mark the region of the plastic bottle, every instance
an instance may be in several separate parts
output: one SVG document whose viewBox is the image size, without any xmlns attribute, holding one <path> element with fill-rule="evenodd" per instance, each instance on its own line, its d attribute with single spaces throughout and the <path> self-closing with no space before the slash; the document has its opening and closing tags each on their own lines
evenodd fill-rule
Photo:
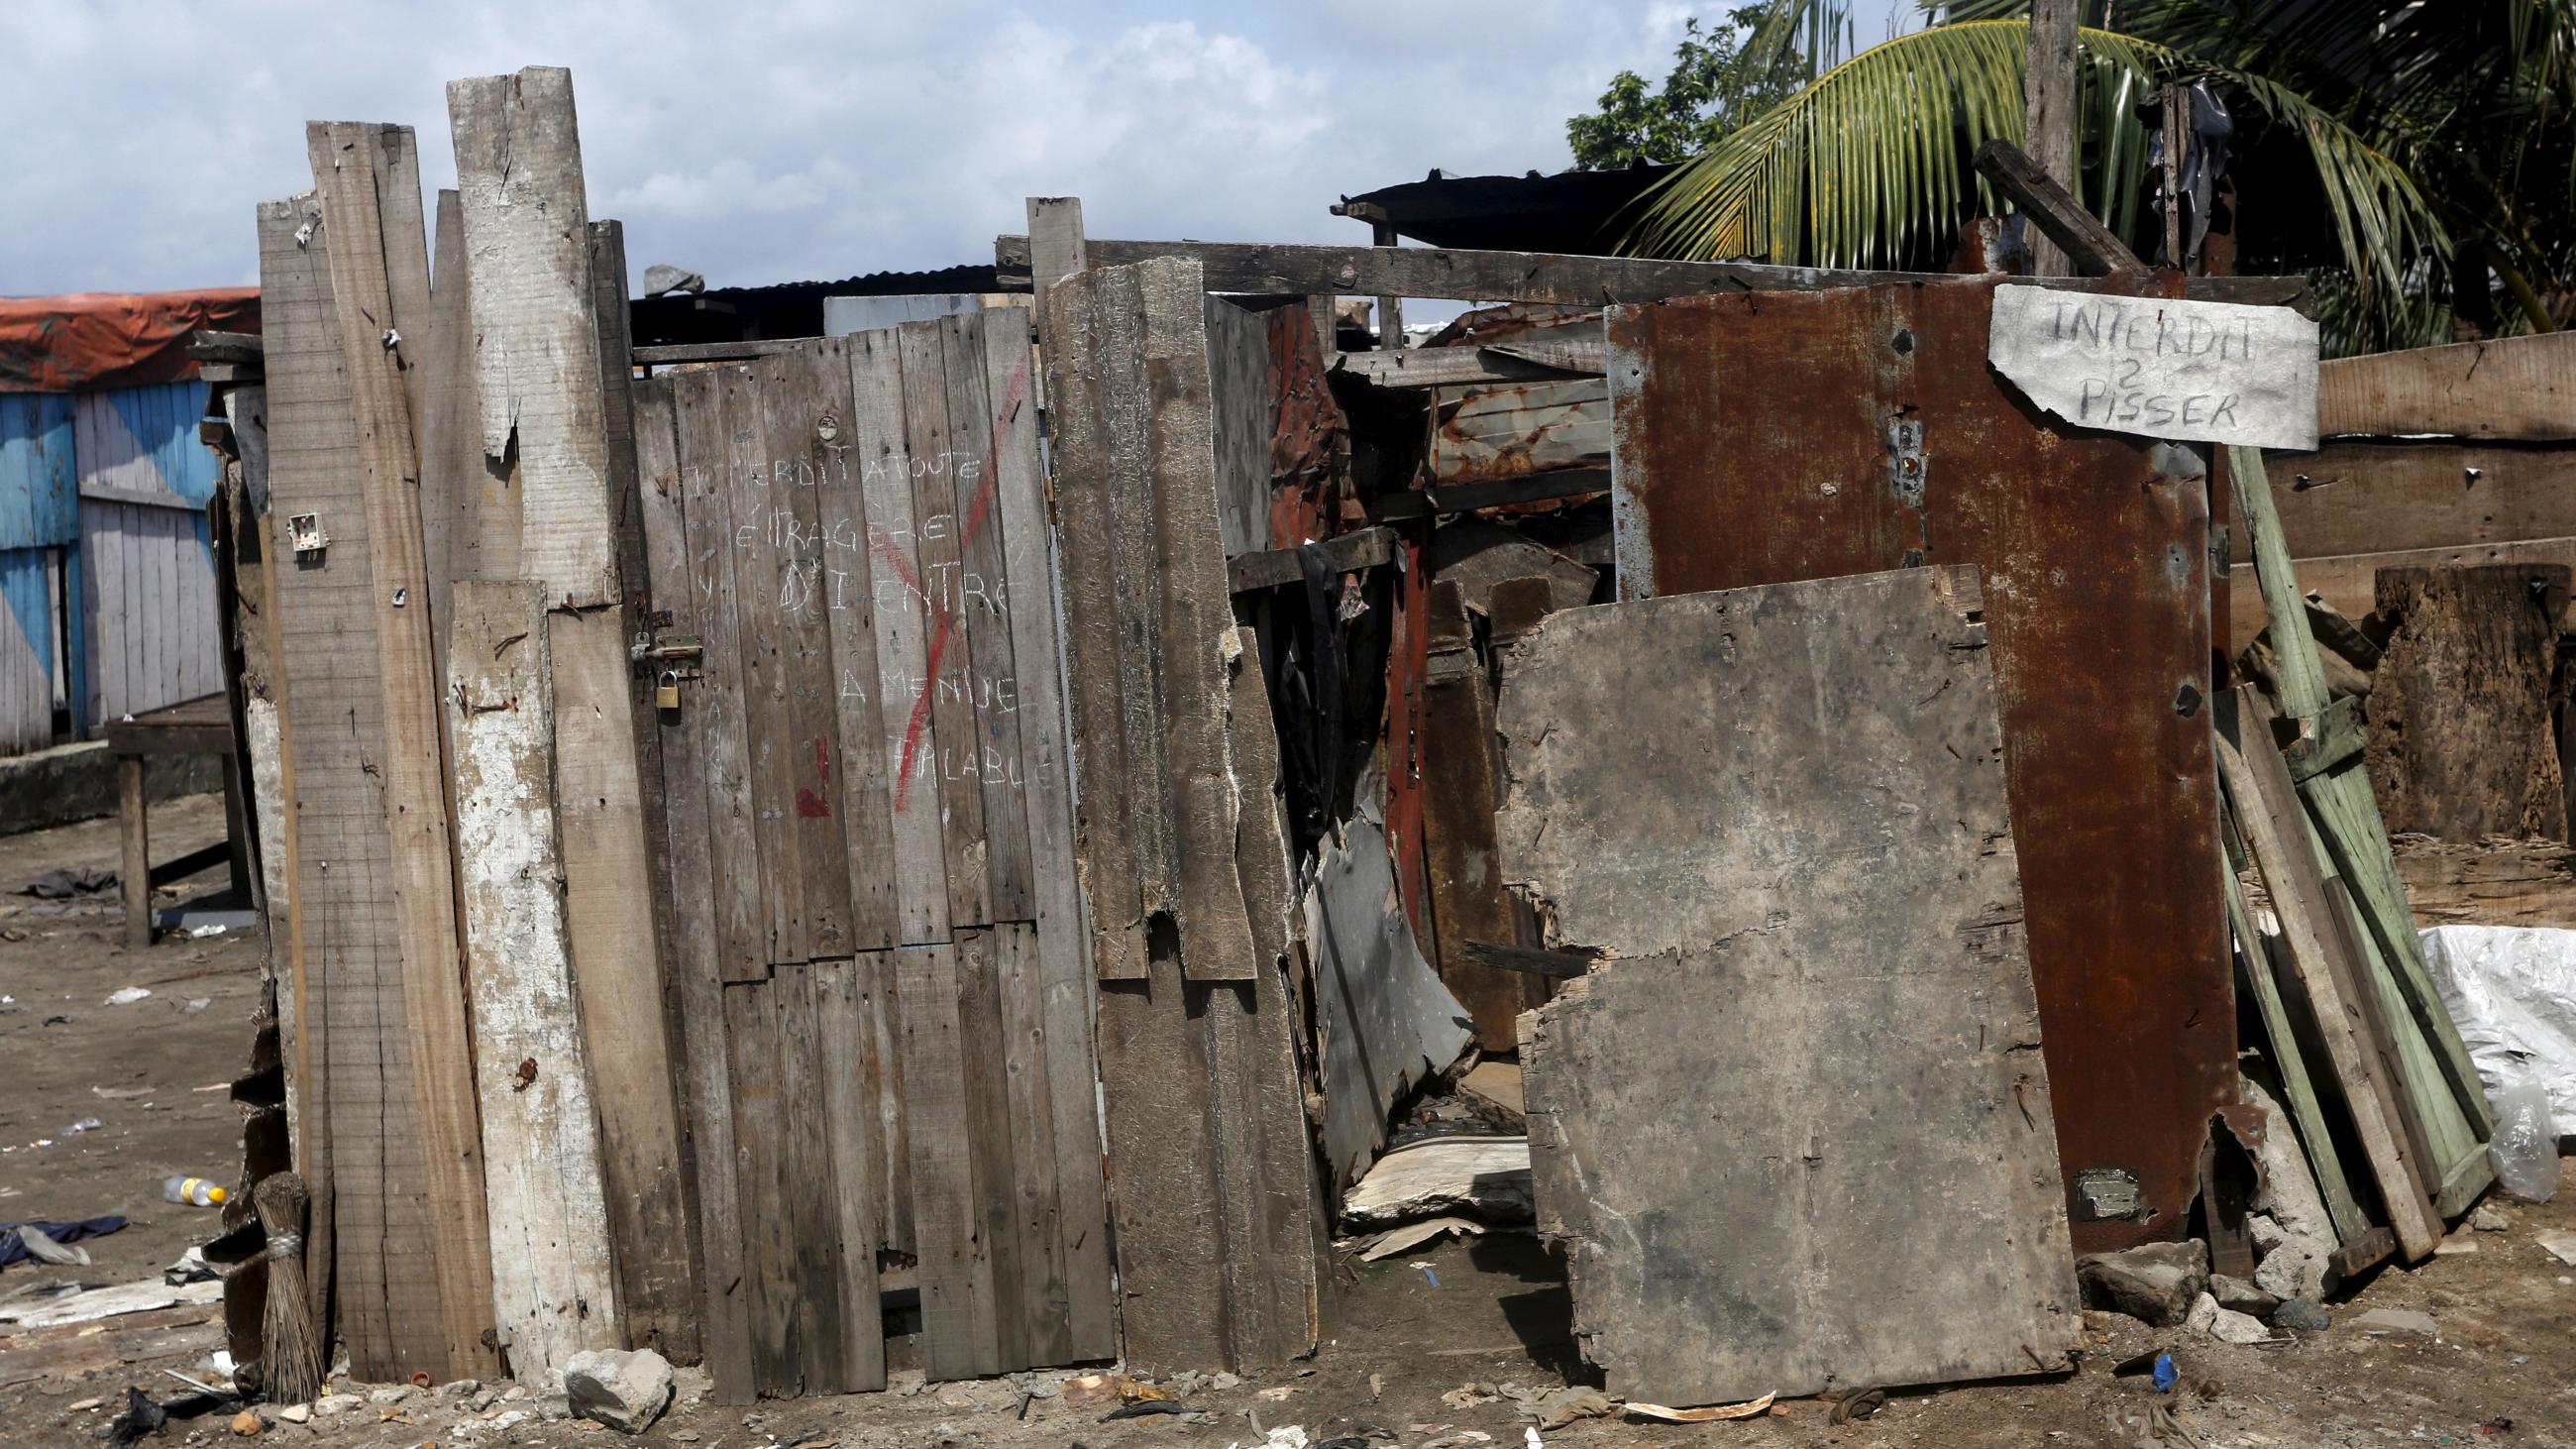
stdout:
<svg viewBox="0 0 2576 1449">
<path fill-rule="evenodd" d="M 2559 1182 L 2560 1164 L 2557 1149 L 2557 1133 L 2546 1088 L 2536 1079 L 2527 1078 L 2493 1098 L 2495 1126 L 2490 1149 L 2499 1187 L 2516 1197 L 2534 1204 L 2550 1201 Z"/>
<path fill-rule="evenodd" d="M 225 1189 L 205 1179 L 174 1175 L 165 1179 L 162 1190 L 165 1201 L 202 1206 L 213 1206 L 223 1203 L 228 1195 Z"/>
</svg>

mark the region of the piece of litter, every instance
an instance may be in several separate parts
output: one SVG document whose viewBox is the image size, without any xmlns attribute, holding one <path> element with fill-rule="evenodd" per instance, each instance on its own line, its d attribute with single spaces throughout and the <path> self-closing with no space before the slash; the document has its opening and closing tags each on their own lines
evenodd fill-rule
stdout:
<svg viewBox="0 0 2576 1449">
<path fill-rule="evenodd" d="M 64 1130 L 62 1135 L 75 1135 L 101 1129 L 104 1125 L 101 1119 L 94 1117 L 79 1119 Z"/>
<path fill-rule="evenodd" d="M 129 986 L 118 990 L 105 999 L 104 1005 L 117 1006 L 131 1004 L 150 997 L 153 993 L 149 989 Z"/>
<path fill-rule="evenodd" d="M 201 939 L 225 934 L 229 928 L 225 924 L 211 923 L 188 928 L 187 934 L 192 938 Z"/>
<path fill-rule="evenodd" d="M 113 1088 L 94 1086 L 92 1090 L 94 1095 L 106 1100 L 132 1100 L 150 1095 L 153 1089 L 149 1087 Z"/>
<path fill-rule="evenodd" d="M 2546 1252 L 2564 1264 L 2576 1266 L 2576 1232 L 2552 1230 L 2534 1233 L 2534 1242 Z"/>
<path fill-rule="evenodd" d="M 1430 1264 L 1417 1262 L 1413 1265 L 1419 1270 L 1428 1281 L 1431 1287 L 1436 1288 L 1440 1286 L 1439 1279 Z"/>
<path fill-rule="evenodd" d="M 1297 1387 L 1284 1385 L 1258 1390 L 1256 1397 L 1262 1400 L 1276 1402 L 1285 1400 L 1291 1395 L 1299 1391 Z"/>
<path fill-rule="evenodd" d="M 1749 1418 L 1763 1414 L 1771 1407 L 1776 1394 L 1767 1393 L 1758 1399 L 1736 1404 L 1687 1409 L 1679 1409 L 1653 1404 L 1630 1402 L 1625 1406 L 1629 1414 L 1678 1423 L 1692 1423 Z"/>
<path fill-rule="evenodd" d="M 1543 1442 L 1536 1427 L 1525 1427 L 1525 1443 L 1526 1449 L 1544 1449 Z"/>
</svg>

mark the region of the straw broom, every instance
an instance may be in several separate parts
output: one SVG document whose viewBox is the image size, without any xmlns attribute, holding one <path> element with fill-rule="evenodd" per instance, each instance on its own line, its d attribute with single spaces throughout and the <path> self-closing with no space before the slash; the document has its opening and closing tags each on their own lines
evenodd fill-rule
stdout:
<svg viewBox="0 0 2576 1449">
<path fill-rule="evenodd" d="M 265 1392 L 269 1402 L 285 1405 L 311 1402 L 322 1388 L 322 1349 L 308 1302 L 302 1253 L 309 1196 L 301 1178 L 291 1172 L 280 1172 L 263 1179 L 253 1191 L 253 1204 L 266 1235 L 270 1277 L 263 1321 Z"/>
</svg>

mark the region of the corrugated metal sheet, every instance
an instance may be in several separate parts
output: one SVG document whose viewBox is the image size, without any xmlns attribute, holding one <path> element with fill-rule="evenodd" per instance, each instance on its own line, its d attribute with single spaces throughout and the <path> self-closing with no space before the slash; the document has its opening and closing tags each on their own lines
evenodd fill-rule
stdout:
<svg viewBox="0 0 2576 1449">
<path fill-rule="evenodd" d="M 52 555 L 48 549 L 0 549 L 0 754 L 23 752 L 50 744 L 57 628 L 52 603 Z"/>
<path fill-rule="evenodd" d="M 66 395 L 32 394 L 0 394 L 0 551 L 67 544 L 77 536 L 76 480 L 72 398 Z"/>
<path fill-rule="evenodd" d="M 2146 440 L 2062 430 L 2034 412 L 1985 365 L 1992 282 L 1964 279 L 1927 285 L 1698 298 L 1611 310 L 1610 381 L 1616 400 L 1614 490 L 1620 591 L 1639 597 L 1864 573 L 1924 564 L 1975 563 L 1983 576 L 2013 822 L 2063 1168 L 2069 1179 L 2104 1170 L 2132 1175 L 2151 1216 L 2098 1221 L 2069 1195 L 2079 1252 L 2179 1234 L 2194 1192 L 2198 1151 L 2211 1113 L 2235 1098 L 2235 1019 L 2216 850 L 2214 777 L 2205 704 L 2211 647 L 2207 499 L 2200 478 L 2171 476 Z"/>
<path fill-rule="evenodd" d="M 1442 485 L 1515 478 L 1558 468 L 1603 465 L 1609 455 L 1611 411 L 1605 379 L 1594 377 L 1567 381 L 1441 390 L 1432 451 L 1433 480 Z"/>
<path fill-rule="evenodd" d="M 108 720 L 209 694 L 222 688 L 212 553 L 205 508 L 220 479 L 220 463 L 195 435 L 208 389 L 200 381 L 79 394 L 74 408 L 80 506 L 81 597 L 90 640 L 81 687 L 90 720 Z"/>
</svg>

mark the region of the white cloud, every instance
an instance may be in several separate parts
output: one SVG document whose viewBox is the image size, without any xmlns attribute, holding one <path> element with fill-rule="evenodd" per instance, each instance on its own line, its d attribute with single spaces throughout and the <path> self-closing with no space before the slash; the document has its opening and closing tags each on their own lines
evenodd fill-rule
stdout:
<svg viewBox="0 0 2576 1449">
<path fill-rule="evenodd" d="M 665 0 L 526 5 L 430 0 L 356 8 L 299 0 L 233 6 L 105 0 L 93 5 L 15 6 L 11 163 L 0 171 L 0 291 L 132 290 L 255 281 L 252 204 L 310 186 L 301 125 L 306 118 L 400 120 L 420 129 L 427 185 L 451 179 L 443 82 L 540 63 L 574 68 L 593 213 L 623 218 L 634 264 L 677 261 L 726 286 L 948 264 L 987 257 L 994 234 L 1021 229 L 1026 194 L 1078 194 L 1097 235 L 1358 241 L 1362 228 L 1326 213 L 1337 196 L 1446 171 L 1511 173 L 1566 164 L 1563 125 L 1622 67 L 1659 73 L 1679 24 L 1664 0 L 1497 0 L 1474 8 L 1419 0 L 1340 0 L 1259 8 L 1185 0 L 1017 7 L 997 0 L 714 5 Z"/>
</svg>

